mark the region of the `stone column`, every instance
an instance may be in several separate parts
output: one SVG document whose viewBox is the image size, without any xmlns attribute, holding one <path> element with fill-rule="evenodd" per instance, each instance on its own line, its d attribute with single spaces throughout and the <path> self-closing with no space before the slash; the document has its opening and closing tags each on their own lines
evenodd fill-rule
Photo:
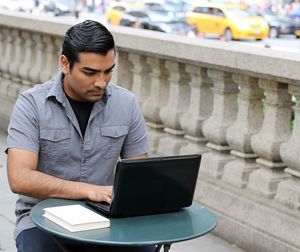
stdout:
<svg viewBox="0 0 300 252">
<path fill-rule="evenodd" d="M 208 120 L 205 121 L 203 127 L 203 135 L 207 138 L 208 142 L 207 146 L 211 149 L 211 153 L 205 153 L 202 158 L 201 171 L 215 178 L 221 178 L 223 174 L 224 165 L 234 158 L 229 154 L 230 148 L 228 145 L 226 137 L 226 131 L 228 127 L 232 125 L 235 120 L 237 111 L 237 96 L 238 88 L 232 79 L 231 74 L 220 70 L 216 70 L 208 69 L 208 76 L 213 80 L 213 110 L 211 115 Z"/>
<path fill-rule="evenodd" d="M 39 78 L 42 81 L 40 82 L 44 82 L 52 78 L 55 72 L 57 71 L 56 66 L 58 64 L 55 64 L 58 59 L 57 58 L 55 52 L 56 50 L 54 41 L 54 37 L 52 37 L 49 35 L 43 35 L 42 38 L 43 45 L 45 46 L 44 51 L 44 58 L 43 56 L 44 62 L 43 67 L 40 69 Z"/>
<path fill-rule="evenodd" d="M 13 44 L 13 39 L 11 31 L 8 29 L 4 28 L 3 31 L 4 40 L 5 50 L 1 59 L 0 64 L 2 74 L 2 78 L 0 84 L 0 93 L 3 94 L 7 95 L 8 93 L 8 88 L 11 83 L 9 69 L 10 62 L 14 55 L 13 52 L 14 51 Z"/>
<path fill-rule="evenodd" d="M 54 43 L 55 47 L 54 49 L 56 60 L 54 60 L 54 69 L 56 69 L 57 73 L 60 69 L 60 58 L 62 53 L 63 39 L 64 38 L 56 37 L 55 36 Z"/>
<path fill-rule="evenodd" d="M 7 41 L 8 37 L 7 39 L 7 32 L 6 34 L 7 29 L 3 29 L 1 26 L 0 33 L 0 52 L 2 56 L 3 56 L 1 61 L 0 62 L 0 76 L 2 77 L 4 69 L 4 65 L 5 66 L 3 63 L 4 57 L 6 53 Z"/>
<path fill-rule="evenodd" d="M 160 112 L 161 108 L 167 104 L 169 91 L 169 83 L 167 79 L 168 75 L 167 71 L 165 67 L 165 61 L 158 58 L 148 57 L 147 62 L 151 68 L 150 76 L 151 78 L 151 83 L 150 92 L 143 105 L 143 110 L 147 125 L 149 126 L 149 135 L 150 143 L 152 147 L 152 154 L 158 153 L 157 152 L 159 141 L 167 134 L 161 130 L 164 126 L 161 120 L 160 116 Z"/>
<path fill-rule="evenodd" d="M 231 153 L 236 159 L 226 164 L 224 168 L 224 174 L 222 178 L 223 180 L 240 188 L 245 187 L 248 182 L 249 175 L 254 169 L 259 168 L 255 161 L 257 156 L 253 151 L 251 145 L 251 137 L 258 132 L 262 124 L 263 118 L 263 114 L 262 101 L 263 93 L 261 89 L 258 85 L 258 80 L 259 79 L 243 75 L 234 74 L 233 79 L 240 88 L 240 92 L 238 98 L 238 111 L 237 118 L 234 124 L 227 129 L 227 141 L 231 149 Z"/>
<path fill-rule="evenodd" d="M 185 66 L 181 63 L 176 62 L 167 60 L 166 63 L 166 68 L 168 69 L 170 86 L 168 95 L 169 97 L 168 102 L 166 107 L 162 108 L 160 115 L 162 121 L 165 126 L 165 131 L 172 134 L 177 135 L 183 135 L 184 133 L 181 127 L 180 122 L 180 115 L 187 110 L 189 103 L 190 92 L 188 84 L 189 80 L 187 74 L 184 70 Z"/>
<path fill-rule="evenodd" d="M 133 66 L 128 57 L 129 57 L 129 53 L 124 51 L 118 51 L 117 57 L 118 55 L 117 68 L 117 75 L 116 80 L 117 84 L 129 90 L 132 90 L 133 81 L 133 77 L 132 70 Z"/>
<path fill-rule="evenodd" d="M 150 78 L 151 76 L 150 86 L 150 92 L 143 105 L 144 115 L 148 125 L 153 128 L 164 128 L 162 121 L 160 117 L 160 112 L 162 107 L 166 106 L 168 101 L 169 89 L 169 84 L 167 78 L 168 76 L 164 61 L 157 58 L 147 57 L 147 62 L 151 67 Z"/>
<path fill-rule="evenodd" d="M 10 74 L 11 82 L 8 87 L 8 95 L 14 99 L 16 99 L 22 87 L 21 82 L 21 78 L 19 74 L 19 69 L 20 67 L 23 63 L 24 59 L 24 55 L 23 51 L 25 51 L 23 38 L 21 36 L 21 31 L 19 30 L 14 30 L 12 31 L 13 41 L 13 48 L 14 53 L 10 63 L 9 65 L 9 69 L 8 70 Z"/>
<path fill-rule="evenodd" d="M 170 134 L 167 138 L 162 138 L 159 144 L 159 153 L 170 154 L 177 154 L 180 152 L 180 148 L 184 145 L 187 144 L 187 140 L 183 139 L 184 132 L 181 127 L 180 122 L 180 118 L 183 113 L 187 110 L 189 103 L 190 95 L 189 84 L 189 77 L 185 71 L 185 64 L 169 60 L 166 60 L 166 68 L 168 69 L 170 86 L 168 95 L 169 97 L 167 105 L 161 109 L 160 113 L 160 117 L 165 127 L 164 131 Z"/>
<path fill-rule="evenodd" d="M 136 95 L 139 103 L 141 107 L 143 107 L 142 105 L 148 96 L 150 91 L 150 85 L 151 81 L 149 73 L 150 72 L 150 68 L 146 61 L 146 56 L 135 54 L 130 53 L 129 55 L 129 59 L 133 66 L 132 70 L 133 74 L 133 82 L 131 91 Z"/>
<path fill-rule="evenodd" d="M 264 107 L 264 118 L 262 127 L 258 134 L 254 135 L 251 140 L 251 144 L 253 151 L 260 157 L 255 161 L 259 164 L 259 168 L 250 174 L 248 187 L 255 192 L 262 195 L 270 198 L 274 196 L 277 190 L 277 186 L 280 181 L 288 177 L 288 174 L 283 172 L 283 169 L 287 166 L 282 161 L 280 155 L 280 145 L 284 142 L 286 142 L 290 135 L 289 126 L 290 128 L 291 110 L 291 97 L 288 93 L 288 84 L 277 82 L 273 80 L 261 80 L 259 82 L 260 87 L 263 88 L 265 94 Z"/>
<path fill-rule="evenodd" d="M 296 97 L 296 103 L 294 109 L 295 114 L 294 119 L 293 129 L 291 137 L 287 142 L 282 144 L 280 148 L 281 159 L 286 163 L 288 167 L 284 171 L 292 176 L 287 179 L 279 182 L 278 186 L 278 190 L 275 198 L 280 202 L 292 208 L 300 209 L 300 85 L 289 85 L 289 92 Z"/>
<path fill-rule="evenodd" d="M 9 66 L 8 70 L 11 75 L 11 80 L 12 78 L 13 82 L 21 82 L 19 74 L 19 69 L 23 62 L 24 58 L 24 42 L 21 36 L 21 32 L 19 30 L 13 29 L 11 35 L 12 35 L 13 51 L 13 57 L 11 57 Z"/>
<path fill-rule="evenodd" d="M 189 106 L 187 112 L 183 114 L 180 119 L 181 127 L 185 133 L 184 137 L 189 140 L 189 144 L 188 144 L 180 149 L 181 154 L 200 153 L 206 153 L 209 149 L 205 145 L 207 141 L 203 135 L 202 130 L 203 125 L 204 121 L 208 118 L 212 111 L 213 103 L 213 97 L 211 89 L 212 85 L 211 81 L 207 75 L 207 70 L 208 69 L 193 65 L 187 65 L 186 68 L 187 73 L 191 76 L 191 80 L 189 83 L 191 92 L 190 93 Z"/>
<path fill-rule="evenodd" d="M 25 48 L 24 53 L 24 60 L 19 69 L 19 73 L 21 80 L 22 84 L 26 85 L 30 85 L 31 84 L 29 80 L 29 72 L 33 65 L 32 56 L 33 56 L 33 52 L 35 49 L 33 46 L 32 34 L 27 31 L 22 31 L 22 33 L 21 35 L 23 39 L 25 44 L 24 45 Z"/>
<path fill-rule="evenodd" d="M 45 47 L 42 40 L 42 35 L 40 34 L 33 34 L 33 39 L 35 48 L 34 52 L 33 61 L 33 66 L 30 71 L 29 74 L 30 81 L 34 84 L 38 84 L 43 82 L 42 81 L 40 78 L 40 73 L 43 68 L 44 68 L 45 62 L 45 55 L 46 55 L 44 51 Z"/>
</svg>

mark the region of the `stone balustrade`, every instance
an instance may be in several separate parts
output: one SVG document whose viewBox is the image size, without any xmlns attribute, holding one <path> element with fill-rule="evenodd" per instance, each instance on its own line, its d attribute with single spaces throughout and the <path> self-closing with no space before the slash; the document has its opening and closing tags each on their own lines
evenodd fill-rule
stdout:
<svg viewBox="0 0 300 252">
<path fill-rule="evenodd" d="M 217 41 L 185 38 L 160 33 L 121 27 L 110 27 L 115 37 L 117 46 L 117 65 L 113 80 L 136 94 L 145 116 L 149 130 L 149 136 L 153 155 L 169 155 L 195 153 L 202 153 L 202 159 L 196 192 L 195 200 L 211 208 L 218 216 L 218 226 L 213 232 L 248 251 L 296 252 L 300 250 L 300 78 L 300 59 L 299 55 L 237 45 Z M 71 24 L 62 24 L 50 18 L 41 18 L 5 13 L 0 13 L 0 51 L 1 55 L 0 68 L 0 125 L 2 129 L 6 128 L 13 105 L 19 93 L 36 84 L 51 78 L 59 68 L 58 61 L 64 34 Z"/>
</svg>

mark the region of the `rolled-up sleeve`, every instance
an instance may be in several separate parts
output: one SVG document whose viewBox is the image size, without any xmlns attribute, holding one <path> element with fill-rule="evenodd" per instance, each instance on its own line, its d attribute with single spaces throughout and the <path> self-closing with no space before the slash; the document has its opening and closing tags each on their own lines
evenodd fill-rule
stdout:
<svg viewBox="0 0 300 252">
<path fill-rule="evenodd" d="M 131 156 L 141 155 L 142 154 L 147 153 L 150 151 L 147 128 L 142 112 L 138 103 L 135 97 L 133 97 L 131 106 L 132 110 L 131 111 L 131 123 L 129 129 L 128 135 L 126 137 L 122 150 L 121 157 L 124 158 Z"/>
<path fill-rule="evenodd" d="M 35 104 L 33 99 L 29 95 L 21 94 L 17 100 L 13 110 L 8 128 L 7 149 L 12 148 L 18 148 L 38 153 L 39 149 L 39 132 L 38 117 L 37 108 Z"/>
</svg>

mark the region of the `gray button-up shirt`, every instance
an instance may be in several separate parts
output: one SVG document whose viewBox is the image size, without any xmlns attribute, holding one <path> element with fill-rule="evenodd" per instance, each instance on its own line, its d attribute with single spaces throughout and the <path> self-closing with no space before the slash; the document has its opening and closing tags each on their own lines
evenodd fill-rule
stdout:
<svg viewBox="0 0 300 252">
<path fill-rule="evenodd" d="M 59 73 L 55 78 L 26 91 L 20 95 L 14 108 L 8 130 L 7 148 L 19 148 L 38 153 L 39 157 L 37 170 L 58 177 L 69 180 L 86 182 L 101 185 L 112 185 L 115 165 L 119 158 L 124 158 L 149 152 L 149 146 L 147 136 L 147 130 L 143 116 L 135 97 L 132 93 L 114 84 L 109 84 L 104 98 L 94 104 L 83 139 L 78 122 L 74 113 L 62 88 L 62 73 Z M 29 215 L 30 209 L 40 200 L 20 194 L 16 207 L 17 223 L 15 237 L 23 230 L 34 227 Z"/>
</svg>

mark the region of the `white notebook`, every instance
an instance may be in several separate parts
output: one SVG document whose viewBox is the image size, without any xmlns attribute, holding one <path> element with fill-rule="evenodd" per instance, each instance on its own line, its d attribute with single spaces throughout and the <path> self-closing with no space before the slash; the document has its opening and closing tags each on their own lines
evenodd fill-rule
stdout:
<svg viewBox="0 0 300 252">
<path fill-rule="evenodd" d="M 110 223 L 109 219 L 102 216 L 83 206 L 78 204 L 79 205 L 72 205 L 53 207 L 44 208 L 45 212 L 43 216 L 52 221 L 71 232 L 75 232 L 80 231 L 96 229 L 101 228 L 105 228 L 110 227 Z"/>
</svg>

